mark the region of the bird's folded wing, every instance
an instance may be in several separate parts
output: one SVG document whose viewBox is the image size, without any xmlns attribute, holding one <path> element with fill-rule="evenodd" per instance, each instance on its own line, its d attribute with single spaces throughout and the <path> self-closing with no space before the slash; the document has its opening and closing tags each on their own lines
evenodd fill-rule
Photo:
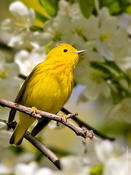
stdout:
<svg viewBox="0 0 131 175">
<path fill-rule="evenodd" d="M 46 128 L 46 126 L 50 121 L 50 119 L 46 118 L 42 118 L 44 119 L 39 120 L 37 124 L 33 129 L 31 133 L 32 136 L 36 136 L 45 126 Z"/>
<path fill-rule="evenodd" d="M 26 88 L 26 86 L 29 80 L 33 74 L 35 70 L 34 68 L 33 70 L 30 74 L 26 79 L 23 84 L 15 100 L 15 103 L 21 103 L 24 92 Z M 11 123 L 14 119 L 16 112 L 16 110 L 15 109 L 11 109 L 9 114 L 8 123 Z"/>
</svg>

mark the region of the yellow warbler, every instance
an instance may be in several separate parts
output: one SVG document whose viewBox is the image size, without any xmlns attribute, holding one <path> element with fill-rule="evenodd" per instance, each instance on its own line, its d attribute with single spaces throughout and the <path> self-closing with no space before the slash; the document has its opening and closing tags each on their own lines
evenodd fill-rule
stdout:
<svg viewBox="0 0 131 175">
<path fill-rule="evenodd" d="M 82 50 L 77 50 L 70 45 L 68 44 L 61 44 L 51 50 L 48 54 L 45 61 L 37 65 L 30 74 L 25 81 L 15 101 L 16 102 L 29 107 L 35 107 L 41 110 L 43 110 L 52 113 L 57 113 L 63 106 L 67 101 L 71 94 L 73 86 L 73 71 L 78 60 L 78 53 L 80 53 L 84 51 Z M 12 136 L 11 135 L 10 143 L 13 144 L 13 143 L 17 145 L 20 144 L 23 138 L 25 133 L 30 126 L 36 119 L 24 113 L 20 112 L 19 115 L 19 119 L 15 130 Z M 9 117 L 11 117 L 16 114 L 15 113 L 13 109 L 12 109 Z"/>
</svg>

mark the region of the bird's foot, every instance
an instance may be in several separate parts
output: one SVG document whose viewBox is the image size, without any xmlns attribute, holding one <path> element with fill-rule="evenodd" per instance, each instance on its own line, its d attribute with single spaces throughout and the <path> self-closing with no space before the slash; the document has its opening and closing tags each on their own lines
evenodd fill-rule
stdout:
<svg viewBox="0 0 131 175">
<path fill-rule="evenodd" d="M 35 115 L 37 112 L 37 108 L 36 107 L 32 107 L 32 115 Z"/>
</svg>

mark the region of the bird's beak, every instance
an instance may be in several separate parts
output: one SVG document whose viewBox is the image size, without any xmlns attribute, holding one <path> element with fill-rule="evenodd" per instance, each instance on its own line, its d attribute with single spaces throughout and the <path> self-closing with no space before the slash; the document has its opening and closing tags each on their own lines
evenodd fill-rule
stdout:
<svg viewBox="0 0 131 175">
<path fill-rule="evenodd" d="M 78 50 L 73 53 L 79 53 L 77 54 L 85 52 L 85 50 Z"/>
</svg>

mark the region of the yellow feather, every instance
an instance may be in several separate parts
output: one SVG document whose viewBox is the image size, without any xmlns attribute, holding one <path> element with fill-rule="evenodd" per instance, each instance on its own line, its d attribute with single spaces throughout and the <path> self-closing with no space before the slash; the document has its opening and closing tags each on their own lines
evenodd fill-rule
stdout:
<svg viewBox="0 0 131 175">
<path fill-rule="evenodd" d="M 78 54 L 74 52 L 77 50 L 71 46 L 67 44 L 62 44 L 51 50 L 47 56 L 46 61 L 43 62 L 36 66 L 23 85 L 19 94 L 18 94 L 16 102 L 18 102 L 26 106 L 31 107 L 35 106 L 36 108 L 52 113 L 57 113 L 63 106 L 66 103 L 70 96 L 72 91 L 73 85 L 73 71 L 77 62 L 78 58 Z M 23 113 L 20 113 L 19 117 L 19 121 L 15 130 L 14 133 L 11 138 L 10 143 L 20 144 L 24 135 L 26 131 L 35 120 L 34 118 Z"/>
</svg>

